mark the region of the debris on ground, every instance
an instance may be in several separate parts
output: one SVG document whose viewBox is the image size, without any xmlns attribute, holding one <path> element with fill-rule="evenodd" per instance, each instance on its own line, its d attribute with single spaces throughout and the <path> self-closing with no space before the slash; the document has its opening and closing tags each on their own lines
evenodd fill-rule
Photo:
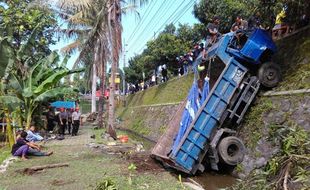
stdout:
<svg viewBox="0 0 310 190">
<path fill-rule="evenodd" d="M 150 172 L 155 173 L 160 173 L 165 171 L 165 169 L 158 163 L 153 159 L 150 157 L 149 153 L 143 153 L 145 154 L 140 153 L 138 154 L 131 154 L 126 156 L 125 158 L 128 162 L 132 163 L 137 167 L 136 171 L 140 173 Z"/>
<path fill-rule="evenodd" d="M 90 138 L 95 139 L 96 135 L 91 135 Z"/>
<path fill-rule="evenodd" d="M 37 172 L 42 170 L 47 169 L 62 167 L 67 167 L 70 165 L 67 163 L 62 163 L 60 164 L 52 164 L 48 165 L 36 166 L 28 168 L 20 169 L 22 170 L 17 170 L 17 172 L 20 172 L 26 175 L 31 175 Z"/>
<path fill-rule="evenodd" d="M 193 183 L 189 182 L 183 182 L 183 185 L 188 187 L 193 190 L 206 190 L 204 188 Z"/>
<path fill-rule="evenodd" d="M 9 165 L 10 164 L 14 162 L 15 160 L 19 160 L 18 159 L 17 157 L 10 157 L 5 160 L 3 162 L 0 166 L 0 173 L 4 173 L 7 169 L 7 168 Z"/>
<path fill-rule="evenodd" d="M 76 181 L 74 180 L 67 181 L 63 180 L 53 180 L 51 183 L 52 185 L 57 186 L 62 186 L 68 184 L 74 183 Z"/>
</svg>

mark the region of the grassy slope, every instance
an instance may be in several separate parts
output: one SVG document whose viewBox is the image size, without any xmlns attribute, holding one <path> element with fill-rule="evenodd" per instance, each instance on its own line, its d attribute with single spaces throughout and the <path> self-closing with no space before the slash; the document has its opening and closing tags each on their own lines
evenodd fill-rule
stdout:
<svg viewBox="0 0 310 190">
<path fill-rule="evenodd" d="M 160 132 L 160 133 L 164 132 L 165 125 L 164 122 L 169 115 L 167 115 L 167 112 L 163 112 L 163 110 L 161 107 L 157 107 L 151 110 L 140 106 L 145 106 L 157 104 L 176 103 L 183 101 L 186 98 L 193 81 L 193 74 L 185 76 L 171 80 L 167 82 L 150 88 L 144 91 L 141 91 L 135 94 L 129 95 L 127 98 L 127 107 L 118 107 L 117 112 L 117 117 L 125 122 L 122 122 L 122 126 L 132 130 L 142 135 L 149 136 L 153 132 L 157 133 Z M 153 121 L 160 120 L 162 123 L 159 124 L 158 128 L 154 129 L 149 126 L 146 122 L 146 118 Z"/>
<path fill-rule="evenodd" d="M 277 44 L 279 51 L 274 60 L 282 67 L 283 73 L 283 79 L 276 89 L 277 90 L 292 90 L 310 88 L 310 27 L 300 33 L 295 34 L 287 38 L 285 38 L 277 42 Z"/>
<path fill-rule="evenodd" d="M 186 76 L 174 79 L 156 86 L 152 87 L 145 91 L 141 91 L 133 95 L 129 95 L 127 99 L 128 106 L 131 107 L 139 106 L 144 105 L 161 104 L 170 103 L 181 102 L 187 96 L 189 88 L 191 87 L 193 79 L 193 75 L 191 74 Z"/>
</svg>

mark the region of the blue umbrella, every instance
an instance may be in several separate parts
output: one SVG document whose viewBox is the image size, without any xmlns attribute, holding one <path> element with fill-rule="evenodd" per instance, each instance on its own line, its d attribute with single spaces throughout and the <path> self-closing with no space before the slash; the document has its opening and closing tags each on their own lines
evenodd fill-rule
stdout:
<svg viewBox="0 0 310 190">
<path fill-rule="evenodd" d="M 75 102 L 69 101 L 56 101 L 52 103 L 51 102 L 51 106 L 57 108 L 75 108 Z"/>
</svg>

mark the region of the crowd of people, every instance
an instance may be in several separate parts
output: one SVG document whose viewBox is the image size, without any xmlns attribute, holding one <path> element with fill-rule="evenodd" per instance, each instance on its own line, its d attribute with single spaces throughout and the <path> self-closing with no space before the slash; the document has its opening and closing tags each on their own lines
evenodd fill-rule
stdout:
<svg viewBox="0 0 310 190">
<path fill-rule="evenodd" d="M 71 108 L 65 109 L 66 108 L 61 108 L 55 112 L 54 112 L 53 108 L 50 107 L 48 112 L 46 113 L 47 125 L 47 131 L 52 132 L 54 131 L 55 127 L 57 127 L 57 131 L 59 135 L 64 135 L 67 130 L 69 135 L 76 136 L 78 133 L 79 128 L 82 123 L 81 117 L 81 113 L 78 108 L 74 108 L 76 109 Z"/>
</svg>

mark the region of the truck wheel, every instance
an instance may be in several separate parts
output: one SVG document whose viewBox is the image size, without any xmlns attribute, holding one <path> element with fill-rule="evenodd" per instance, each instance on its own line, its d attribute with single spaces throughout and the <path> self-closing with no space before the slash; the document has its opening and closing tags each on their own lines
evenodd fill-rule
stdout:
<svg viewBox="0 0 310 190">
<path fill-rule="evenodd" d="M 245 147 L 241 140 L 238 138 L 233 136 L 229 136 L 222 139 L 219 144 L 217 149 L 220 157 L 222 161 L 226 164 L 234 166 L 242 162 L 244 157 L 245 151 Z"/>
<path fill-rule="evenodd" d="M 268 88 L 272 88 L 276 86 L 280 82 L 281 78 L 281 71 L 280 67 L 276 64 L 272 62 L 265 62 L 267 63 L 263 63 L 263 65 L 259 68 L 258 75 L 259 80 L 263 86 L 267 87 Z"/>
</svg>

